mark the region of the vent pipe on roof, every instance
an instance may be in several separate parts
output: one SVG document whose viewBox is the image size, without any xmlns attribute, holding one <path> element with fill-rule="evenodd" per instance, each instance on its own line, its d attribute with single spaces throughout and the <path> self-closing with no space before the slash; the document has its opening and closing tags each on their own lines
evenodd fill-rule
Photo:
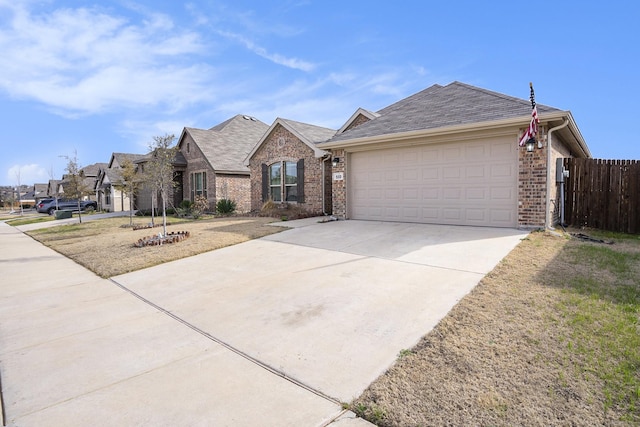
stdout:
<svg viewBox="0 0 640 427">
<path fill-rule="evenodd" d="M 551 163 L 552 155 L 551 157 L 552 141 L 552 133 L 565 127 L 569 124 L 569 120 L 565 116 L 564 122 L 560 125 L 550 129 L 547 133 L 547 160 L 546 167 L 547 171 L 546 186 L 546 202 L 545 207 L 546 211 L 545 220 L 545 228 L 553 230 L 554 229 L 551 225 L 551 219 L 550 206 L 551 184 L 552 181 L 551 176 Z"/>
</svg>

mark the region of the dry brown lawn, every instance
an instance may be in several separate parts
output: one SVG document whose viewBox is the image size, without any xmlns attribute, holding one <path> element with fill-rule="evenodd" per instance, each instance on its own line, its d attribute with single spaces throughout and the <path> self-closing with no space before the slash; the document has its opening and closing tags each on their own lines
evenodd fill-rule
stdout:
<svg viewBox="0 0 640 427">
<path fill-rule="evenodd" d="M 133 230 L 125 226 L 129 224 L 129 219 L 121 217 L 42 229 L 27 232 L 32 237 L 87 268 L 102 277 L 110 277 L 232 245 L 278 232 L 284 228 L 267 225 L 275 219 L 263 217 L 229 217 L 184 221 L 174 218 L 168 218 L 169 225 L 166 231 L 189 231 L 190 237 L 180 242 L 167 245 L 138 248 L 133 246 L 138 239 L 156 234 L 162 230 L 161 226 L 151 229 Z M 134 224 L 145 225 L 149 219 L 135 218 Z"/>
<path fill-rule="evenodd" d="M 640 367 L 637 348 L 619 349 L 615 335 L 627 326 L 627 337 L 635 339 L 640 330 L 640 315 L 637 311 L 640 265 L 637 261 L 640 240 L 595 248 L 596 254 L 622 251 L 631 262 L 621 281 L 592 259 L 572 255 L 590 252 L 586 245 L 597 246 L 597 244 L 540 233 L 533 233 L 522 242 L 414 348 L 401 351 L 396 364 L 370 386 L 351 406 L 354 411 L 380 426 L 561 426 L 638 425 L 640 413 L 637 403 L 640 396 Z M 575 291 L 570 283 L 577 278 L 589 282 L 620 287 L 628 285 L 633 295 L 632 302 L 625 305 L 593 291 Z M 623 382 L 629 380 L 631 389 L 619 398 L 605 388 L 606 369 L 631 362 Z M 600 323 L 607 325 L 608 318 L 589 315 L 615 310 L 625 320 L 609 330 L 602 330 Z M 614 355 L 619 350 L 625 353 L 617 360 L 608 359 L 608 350 Z M 586 327 L 587 334 L 579 335 L 579 331 Z"/>
</svg>

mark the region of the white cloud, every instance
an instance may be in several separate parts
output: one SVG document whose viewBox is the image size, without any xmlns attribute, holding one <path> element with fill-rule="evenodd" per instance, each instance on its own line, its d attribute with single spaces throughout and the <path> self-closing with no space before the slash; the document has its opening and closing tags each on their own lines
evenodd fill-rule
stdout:
<svg viewBox="0 0 640 427">
<path fill-rule="evenodd" d="M 24 165 L 14 165 L 9 168 L 6 175 L 7 181 L 16 186 L 19 182 L 22 185 L 32 185 L 36 183 L 45 183 L 49 181 L 49 177 L 46 169 L 37 164 L 28 164 Z"/>
<path fill-rule="evenodd" d="M 193 126 L 188 119 L 160 120 L 162 121 L 150 120 L 127 120 L 121 123 L 121 126 L 118 131 L 135 145 L 134 152 L 138 154 L 143 154 L 148 152 L 153 140 L 153 136 L 161 136 L 174 134 L 176 144 L 184 127 Z"/>
<path fill-rule="evenodd" d="M 205 64 L 194 64 L 192 56 L 206 53 L 206 47 L 195 32 L 176 30 L 169 16 L 154 13 L 136 24 L 123 17 L 110 15 L 97 8 L 58 9 L 46 14 L 36 14 L 22 4 L 18 6 L 9 6 L 13 14 L 0 23 L 0 49 L 3 53 L 3 65 L 0 69 L 0 87 L 17 99 L 34 99 L 53 108 L 59 113 L 68 115 L 92 113 L 143 106 L 168 106 L 178 108 L 185 103 L 196 103 L 211 98 L 207 76 L 212 75 L 211 67 Z"/>
<path fill-rule="evenodd" d="M 317 66 L 313 63 L 295 58 L 290 58 L 277 53 L 270 53 L 264 48 L 256 44 L 252 41 L 242 35 L 226 31 L 218 31 L 218 34 L 226 38 L 239 42 L 252 52 L 276 64 L 284 66 L 289 68 L 296 69 L 307 72 L 313 71 Z"/>
</svg>

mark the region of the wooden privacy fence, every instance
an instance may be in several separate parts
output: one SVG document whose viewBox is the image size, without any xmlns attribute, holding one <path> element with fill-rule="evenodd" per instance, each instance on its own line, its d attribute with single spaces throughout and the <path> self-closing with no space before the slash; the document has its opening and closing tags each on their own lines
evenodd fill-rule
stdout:
<svg viewBox="0 0 640 427">
<path fill-rule="evenodd" d="M 610 160 L 575 158 L 567 158 L 563 160 L 564 166 L 569 172 L 569 176 L 565 181 L 565 221 L 570 225 L 577 227 L 583 226 L 612 231 L 640 234 L 640 161 L 632 160 Z"/>
</svg>

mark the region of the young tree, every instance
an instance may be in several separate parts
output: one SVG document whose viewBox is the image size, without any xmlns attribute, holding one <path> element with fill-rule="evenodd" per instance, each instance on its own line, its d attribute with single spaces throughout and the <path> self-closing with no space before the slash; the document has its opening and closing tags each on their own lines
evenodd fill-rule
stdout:
<svg viewBox="0 0 640 427">
<path fill-rule="evenodd" d="M 137 173 L 136 166 L 130 159 L 126 159 L 121 166 L 120 172 L 121 178 L 120 183 L 114 185 L 117 189 L 125 193 L 129 199 L 130 225 L 131 227 L 133 224 L 133 200 L 141 185 L 140 177 Z"/>
<path fill-rule="evenodd" d="M 21 197 L 21 192 L 22 188 L 21 181 L 21 174 L 20 167 L 18 166 L 16 171 L 15 172 L 15 176 L 17 181 L 16 194 L 17 198 L 20 208 L 20 213 L 21 217 L 24 214 L 22 202 Z M 12 206 L 12 212 L 13 210 L 13 204 Z"/>
<path fill-rule="evenodd" d="M 173 177 L 174 173 L 173 162 L 178 150 L 177 146 L 171 147 L 175 138 L 174 134 L 166 134 L 165 136 L 153 136 L 154 142 L 150 144 L 151 156 L 151 160 L 148 162 L 146 170 L 146 177 L 153 190 L 160 194 L 162 206 L 163 228 L 163 236 L 167 236 L 166 223 L 166 206 L 169 195 L 175 184 Z"/>
<path fill-rule="evenodd" d="M 84 181 L 85 177 L 77 158 L 77 152 L 74 151 L 74 157 L 64 156 L 68 162 L 66 168 L 67 174 L 65 177 L 63 186 L 64 188 L 64 193 L 70 198 L 77 199 L 79 218 L 79 222 L 82 223 L 81 208 L 81 199 L 85 196 L 92 194 L 92 190 Z"/>
</svg>

